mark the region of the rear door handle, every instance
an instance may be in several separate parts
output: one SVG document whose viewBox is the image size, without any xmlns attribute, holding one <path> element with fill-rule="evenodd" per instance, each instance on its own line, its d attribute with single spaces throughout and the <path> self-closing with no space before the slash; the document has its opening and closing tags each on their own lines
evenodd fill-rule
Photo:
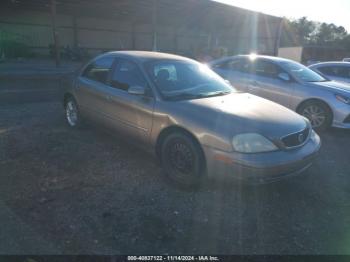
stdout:
<svg viewBox="0 0 350 262">
<path fill-rule="evenodd" d="M 256 81 L 250 81 L 248 85 L 249 90 L 250 89 L 254 89 L 259 88 L 259 83 Z"/>
</svg>

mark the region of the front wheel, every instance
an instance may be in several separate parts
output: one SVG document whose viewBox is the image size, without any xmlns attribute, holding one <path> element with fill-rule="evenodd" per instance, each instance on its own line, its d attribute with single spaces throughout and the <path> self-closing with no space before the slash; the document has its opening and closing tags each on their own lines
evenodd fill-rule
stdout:
<svg viewBox="0 0 350 262">
<path fill-rule="evenodd" d="M 205 162 L 203 154 L 200 146 L 196 143 L 192 137 L 184 133 L 180 132 L 176 132 L 169 135 L 165 138 L 162 144 L 161 149 L 161 158 L 162 166 L 166 176 L 172 181 L 176 183 L 177 185 L 188 188 L 195 187 L 199 186 L 204 176 L 204 172 Z"/>
<path fill-rule="evenodd" d="M 331 126 L 332 118 L 332 113 L 328 107 L 324 104 L 321 102 L 315 101 L 310 101 L 302 105 L 298 111 L 299 113 L 309 119 L 310 122 L 313 128 L 317 130 L 324 130 Z"/>
</svg>

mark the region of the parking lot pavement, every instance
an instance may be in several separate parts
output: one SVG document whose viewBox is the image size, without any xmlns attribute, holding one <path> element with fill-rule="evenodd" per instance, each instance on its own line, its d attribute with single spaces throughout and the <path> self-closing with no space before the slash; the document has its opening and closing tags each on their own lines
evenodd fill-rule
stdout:
<svg viewBox="0 0 350 262">
<path fill-rule="evenodd" d="M 78 62 L 73 62 L 63 61 L 60 67 L 56 67 L 53 61 L 44 59 L 42 60 L 36 60 L 27 59 L 25 60 L 10 60 L 0 64 L 0 104 L 14 104 L 45 101 L 57 101 L 57 98 L 63 96 L 63 85 L 69 78 L 82 64 Z"/>
<path fill-rule="evenodd" d="M 1 248 L 2 254 L 17 254 L 19 250 L 24 254 L 34 254 L 39 253 L 43 254 L 48 253 L 59 253 L 59 251 L 54 248 L 49 241 L 42 239 L 41 235 L 36 233 L 34 229 L 24 221 L 11 211 L 5 204 L 0 201 L 0 215 L 2 226 L 1 225 L 0 238 Z"/>
<path fill-rule="evenodd" d="M 277 183 L 260 186 L 244 186 L 234 181 L 223 185 L 215 184 L 207 185 L 195 192 L 177 190 L 162 178 L 161 170 L 152 157 L 124 142 L 123 138 L 112 136 L 92 127 L 77 131 L 68 129 L 64 123 L 61 103 L 26 103 L 0 106 L 0 201 L 7 211 L 0 213 L 0 253 L 91 254 L 137 254 L 141 253 L 200 254 L 350 254 L 350 131 L 332 130 L 322 135 L 323 145 L 318 159 L 306 174 Z M 43 251 L 43 243 L 47 243 L 47 252 Z"/>
</svg>

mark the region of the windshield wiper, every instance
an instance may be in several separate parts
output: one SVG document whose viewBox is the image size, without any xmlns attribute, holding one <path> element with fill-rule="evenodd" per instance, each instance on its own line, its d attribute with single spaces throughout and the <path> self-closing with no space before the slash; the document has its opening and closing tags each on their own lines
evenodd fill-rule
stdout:
<svg viewBox="0 0 350 262">
<path fill-rule="evenodd" d="M 200 94 L 185 93 L 181 93 L 177 95 L 169 96 L 166 98 L 169 100 L 176 100 L 191 99 L 202 98 L 202 95 Z"/>
<path fill-rule="evenodd" d="M 166 98 L 169 100 L 175 100 L 190 99 L 194 99 L 211 97 L 218 96 L 226 95 L 232 92 L 228 91 L 215 91 L 217 92 L 203 93 L 194 94 L 192 93 L 180 93 L 180 94 L 168 97 Z"/>
<path fill-rule="evenodd" d="M 325 79 L 323 80 L 310 81 L 306 81 L 310 83 L 324 82 L 329 82 L 330 80 Z"/>
<path fill-rule="evenodd" d="M 214 92 L 203 94 L 205 97 L 222 96 L 225 95 L 232 93 L 229 91 L 216 91 L 218 92 Z"/>
</svg>

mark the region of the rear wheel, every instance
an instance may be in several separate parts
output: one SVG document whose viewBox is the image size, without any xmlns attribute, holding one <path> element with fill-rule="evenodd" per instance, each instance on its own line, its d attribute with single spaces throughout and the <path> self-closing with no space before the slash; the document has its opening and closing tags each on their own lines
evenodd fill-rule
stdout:
<svg viewBox="0 0 350 262">
<path fill-rule="evenodd" d="M 328 106 L 321 102 L 317 101 L 310 101 L 305 103 L 299 108 L 298 112 L 302 115 L 309 119 L 310 122 L 313 128 L 317 130 L 324 130 L 331 126 L 332 118 L 332 113 Z"/>
<path fill-rule="evenodd" d="M 194 187 L 199 186 L 204 176 L 204 169 L 205 163 L 203 154 L 200 146 L 196 143 L 192 137 L 184 133 L 180 132 L 175 132 L 177 133 L 172 133 L 165 138 L 162 144 L 161 149 L 161 156 L 162 166 L 166 176 L 172 181 L 178 185 L 184 187 Z"/>
<path fill-rule="evenodd" d="M 69 126 L 73 128 L 79 128 L 82 126 L 82 122 L 78 107 L 78 106 L 75 99 L 72 97 L 68 97 L 65 102 L 65 113 L 66 121 Z"/>
</svg>

